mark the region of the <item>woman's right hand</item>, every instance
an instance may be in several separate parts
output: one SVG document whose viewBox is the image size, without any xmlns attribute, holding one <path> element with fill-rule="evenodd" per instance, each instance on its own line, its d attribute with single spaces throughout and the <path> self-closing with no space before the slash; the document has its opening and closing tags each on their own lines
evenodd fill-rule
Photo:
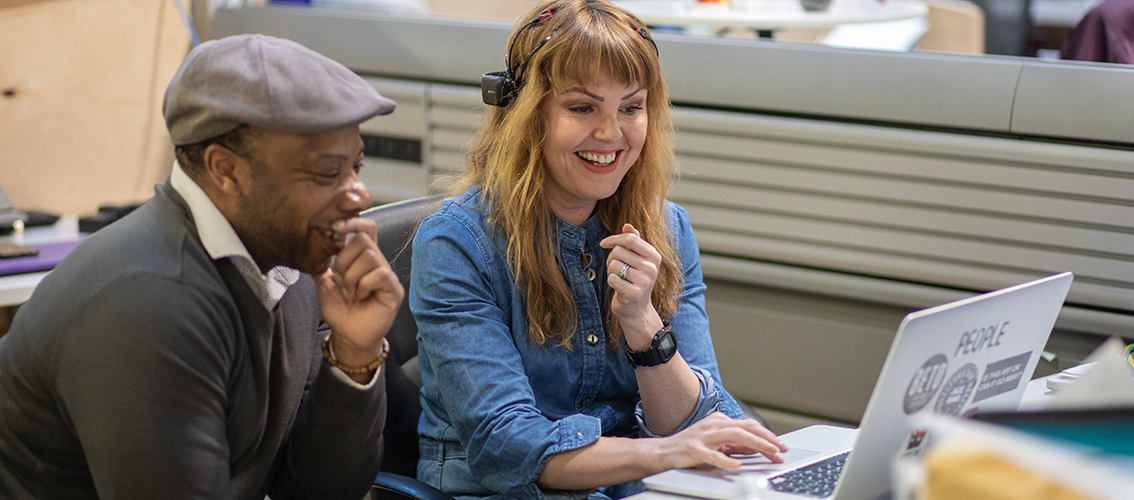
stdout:
<svg viewBox="0 0 1134 500">
<path fill-rule="evenodd" d="M 703 464 L 718 467 L 727 470 L 737 470 L 743 463 L 738 459 L 730 457 L 729 454 L 747 454 L 760 453 L 766 456 L 774 463 L 782 463 L 783 459 L 780 454 L 788 451 L 787 446 L 773 433 L 752 419 L 735 420 L 719 412 L 709 415 L 685 429 L 670 436 L 656 439 L 656 445 L 661 447 L 657 456 L 661 457 L 660 469 L 665 470 L 698 466 Z"/>
<path fill-rule="evenodd" d="M 672 469 L 709 465 L 728 470 L 737 470 L 742 462 L 727 455 L 761 453 L 777 464 L 784 461 L 780 454 L 789 450 L 776 435 L 752 419 L 736 420 L 716 411 L 681 431 L 666 437 L 654 438 L 630 438 L 602 437 L 589 445 L 553 455 L 536 481 L 543 488 L 572 490 L 592 488 L 622 483 Z"/>
</svg>

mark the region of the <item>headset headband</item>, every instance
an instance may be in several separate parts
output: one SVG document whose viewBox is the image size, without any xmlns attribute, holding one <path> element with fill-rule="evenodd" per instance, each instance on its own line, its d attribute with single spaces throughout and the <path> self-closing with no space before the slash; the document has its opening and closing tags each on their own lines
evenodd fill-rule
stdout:
<svg viewBox="0 0 1134 500">
<path fill-rule="evenodd" d="M 528 63 L 533 57 L 557 32 L 558 27 L 545 37 L 529 52 L 528 56 L 519 63 L 514 71 L 511 57 L 514 45 L 521 34 L 530 27 L 536 24 L 543 25 L 553 18 L 554 13 L 549 9 L 543 11 L 540 15 L 524 24 L 515 34 L 509 44 L 505 60 L 507 69 L 482 74 L 482 99 L 485 104 L 502 107 L 507 106 L 523 85 Z M 658 55 L 657 46 L 645 27 L 634 29 L 640 36 L 650 42 Z"/>
</svg>

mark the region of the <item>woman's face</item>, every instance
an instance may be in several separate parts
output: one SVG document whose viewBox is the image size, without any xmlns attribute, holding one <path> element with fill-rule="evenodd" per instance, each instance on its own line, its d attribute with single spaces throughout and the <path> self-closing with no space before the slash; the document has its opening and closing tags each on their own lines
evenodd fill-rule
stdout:
<svg viewBox="0 0 1134 500">
<path fill-rule="evenodd" d="M 568 223 L 580 225 L 588 219 L 597 201 L 613 195 L 627 172 L 639 157 L 647 132 L 648 118 L 646 109 L 647 89 L 641 84 L 625 85 L 603 74 L 591 84 L 570 88 L 563 92 L 552 92 L 541 105 L 547 133 L 543 151 L 548 172 L 544 185 L 546 199 L 553 213 Z"/>
</svg>

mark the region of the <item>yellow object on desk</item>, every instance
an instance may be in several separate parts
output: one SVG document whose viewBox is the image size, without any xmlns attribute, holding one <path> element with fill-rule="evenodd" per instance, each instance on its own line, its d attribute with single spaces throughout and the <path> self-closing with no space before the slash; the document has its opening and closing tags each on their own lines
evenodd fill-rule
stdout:
<svg viewBox="0 0 1134 500">
<path fill-rule="evenodd" d="M 1032 500 L 1041 498 L 1047 500 L 1092 500 L 1079 494 L 1048 478 L 1041 476 L 983 448 L 974 447 L 963 443 L 949 443 L 930 450 L 925 457 L 926 476 L 923 500 Z"/>
</svg>

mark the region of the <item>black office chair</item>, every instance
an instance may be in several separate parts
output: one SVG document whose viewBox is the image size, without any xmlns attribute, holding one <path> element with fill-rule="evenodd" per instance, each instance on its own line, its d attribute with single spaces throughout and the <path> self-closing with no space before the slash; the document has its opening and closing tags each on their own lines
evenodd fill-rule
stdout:
<svg viewBox="0 0 1134 500">
<path fill-rule="evenodd" d="M 385 450 L 381 471 L 376 478 L 369 497 L 373 500 L 408 498 L 427 500 L 452 500 L 451 496 L 415 479 L 419 452 L 417 425 L 421 410 L 419 395 L 421 379 L 417 363 L 416 323 L 410 311 L 407 298 L 402 304 L 387 336 L 390 344 L 390 353 L 385 365 L 388 409 L 386 425 L 383 431 Z M 380 206 L 364 212 L 360 215 L 376 221 L 378 245 L 400 279 L 408 298 L 412 249 L 411 243 L 417 227 L 422 220 L 440 207 L 445 196 L 433 195 Z"/>
</svg>

